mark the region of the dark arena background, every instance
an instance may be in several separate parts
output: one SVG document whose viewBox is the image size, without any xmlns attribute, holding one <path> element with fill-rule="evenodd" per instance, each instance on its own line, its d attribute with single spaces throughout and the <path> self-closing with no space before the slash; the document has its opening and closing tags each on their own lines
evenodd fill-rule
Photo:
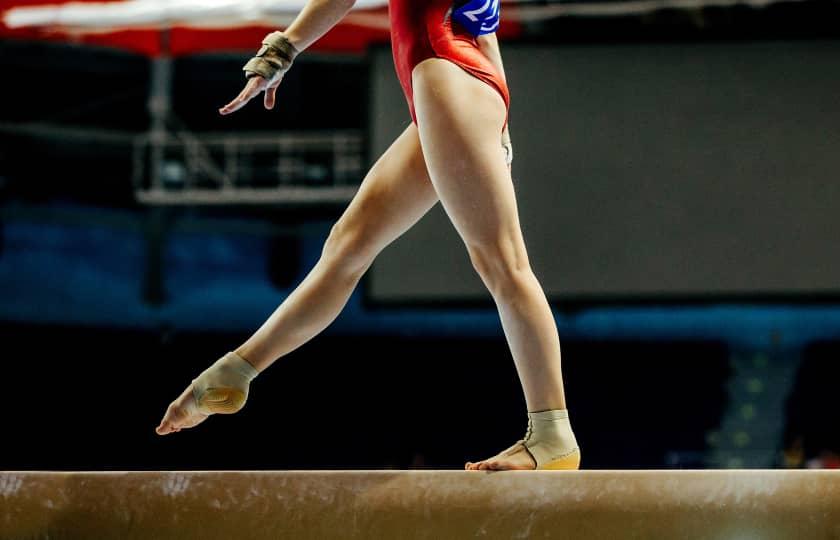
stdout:
<svg viewBox="0 0 840 540">
<path fill-rule="evenodd" d="M 524 397 L 496 309 L 440 205 L 375 259 L 338 319 L 316 338 L 278 361 L 252 384 L 247 406 L 235 416 L 216 415 L 197 428 L 162 438 L 154 432 L 167 406 L 203 369 L 248 338 L 314 266 L 328 234 L 372 164 L 411 121 L 396 77 L 389 42 L 387 1 L 367 1 L 298 58 L 278 89 L 278 106 L 267 112 L 257 100 L 230 117 L 216 113 L 243 85 L 242 66 L 267 32 L 288 26 L 305 1 L 279 0 L 270 8 L 219 0 L 204 5 L 222 14 L 205 22 L 192 0 L 173 1 L 166 10 L 150 0 L 70 3 L 8 0 L 0 4 L 0 337 L 3 348 L 3 400 L 0 472 L 0 538 L 579 538 L 840 539 L 840 475 L 840 416 L 840 3 L 828 1 L 610 0 L 502 2 L 499 39 L 511 96 L 510 131 L 515 151 L 512 172 L 530 262 L 545 289 L 560 333 L 568 406 L 582 453 L 581 471 L 463 472 L 464 462 L 489 457 L 522 436 L 528 419 Z"/>
</svg>

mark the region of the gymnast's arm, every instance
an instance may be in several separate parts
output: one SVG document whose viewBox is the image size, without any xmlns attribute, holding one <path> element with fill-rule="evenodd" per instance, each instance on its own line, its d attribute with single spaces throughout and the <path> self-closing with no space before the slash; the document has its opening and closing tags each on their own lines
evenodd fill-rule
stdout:
<svg viewBox="0 0 840 540">
<path fill-rule="evenodd" d="M 479 36 L 476 38 L 479 48 L 491 62 L 501 75 L 502 79 L 507 83 L 502 60 L 498 40 L 495 32 Z M 509 166 L 512 159 L 513 155 L 509 132 L 509 123 L 504 129 L 502 139 L 502 143 L 505 149 Z"/>
<path fill-rule="evenodd" d="M 286 39 L 293 45 L 297 52 L 303 51 L 325 34 L 343 18 L 354 5 L 356 0 L 309 0 L 294 20 L 283 33 Z M 275 91 L 281 80 L 276 80 L 271 83 L 261 76 L 250 77 L 245 87 L 237 97 L 218 111 L 225 116 L 240 109 L 249 101 L 261 92 L 265 91 L 264 105 L 268 109 L 273 108 L 275 100 Z"/>
<path fill-rule="evenodd" d="M 303 51 L 325 34 L 343 18 L 355 4 L 355 0 L 309 0 L 299 14 L 284 32 L 286 36 L 298 51 Z"/>
</svg>

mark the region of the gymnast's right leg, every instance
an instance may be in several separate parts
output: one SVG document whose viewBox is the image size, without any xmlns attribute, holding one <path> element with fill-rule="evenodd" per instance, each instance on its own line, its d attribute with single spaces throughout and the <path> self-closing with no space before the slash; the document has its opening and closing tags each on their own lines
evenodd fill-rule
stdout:
<svg viewBox="0 0 840 540">
<path fill-rule="evenodd" d="M 299 347 L 326 328 L 339 314 L 361 277 L 381 250 L 415 224 L 438 200 L 428 175 L 420 144 L 417 126 L 412 123 L 392 144 L 368 172 L 352 202 L 330 232 L 319 261 L 301 283 L 250 338 L 234 352 L 229 353 L 203 373 L 170 405 L 156 431 L 160 436 L 197 425 L 213 413 L 233 413 L 244 405 L 250 380 L 280 357 Z"/>
</svg>

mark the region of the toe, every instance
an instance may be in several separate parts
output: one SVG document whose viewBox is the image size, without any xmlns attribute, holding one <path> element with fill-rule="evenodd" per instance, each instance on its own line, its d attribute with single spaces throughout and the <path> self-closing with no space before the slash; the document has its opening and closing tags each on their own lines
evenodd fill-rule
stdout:
<svg viewBox="0 0 840 540">
<path fill-rule="evenodd" d="M 156 429 L 156 432 L 161 435 L 169 434 L 173 429 L 173 425 L 171 416 L 170 407 L 166 412 L 159 425 Z"/>
<path fill-rule="evenodd" d="M 179 429 L 183 415 L 181 409 L 177 407 L 173 404 L 168 407 L 164 416 L 158 429 L 160 434 L 165 434 L 170 433 Z"/>
<path fill-rule="evenodd" d="M 171 433 L 173 428 L 171 423 L 164 419 L 160 424 L 155 430 L 158 435 L 165 435 Z"/>
</svg>

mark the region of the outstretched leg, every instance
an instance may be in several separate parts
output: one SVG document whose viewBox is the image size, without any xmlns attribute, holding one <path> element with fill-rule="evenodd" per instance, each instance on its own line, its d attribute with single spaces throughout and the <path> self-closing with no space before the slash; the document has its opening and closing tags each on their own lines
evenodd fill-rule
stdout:
<svg viewBox="0 0 840 540">
<path fill-rule="evenodd" d="M 412 79 L 421 144 L 431 180 L 445 210 L 466 245 L 473 264 L 495 301 L 523 388 L 529 412 L 565 409 L 558 332 L 549 306 L 540 284 L 531 269 L 521 231 L 512 180 L 499 141 L 506 115 L 504 101 L 494 89 L 447 60 L 434 58 L 423 61 L 414 68 Z M 529 452 L 520 444 L 512 447 L 491 459 L 475 464 L 468 463 L 467 468 L 490 469 L 530 469 L 536 466 Z"/>
<path fill-rule="evenodd" d="M 438 200 L 429 178 L 421 149 L 416 125 L 411 124 L 394 142 L 374 165 L 364 179 L 358 192 L 331 231 L 318 262 L 306 277 L 255 333 L 235 352 L 260 372 L 280 357 L 299 347 L 326 328 L 338 316 L 359 280 L 379 252 L 418 221 Z M 156 432 L 165 434 L 196 425 L 208 417 L 196 409 L 191 384 L 184 393 L 170 405 Z"/>
</svg>

